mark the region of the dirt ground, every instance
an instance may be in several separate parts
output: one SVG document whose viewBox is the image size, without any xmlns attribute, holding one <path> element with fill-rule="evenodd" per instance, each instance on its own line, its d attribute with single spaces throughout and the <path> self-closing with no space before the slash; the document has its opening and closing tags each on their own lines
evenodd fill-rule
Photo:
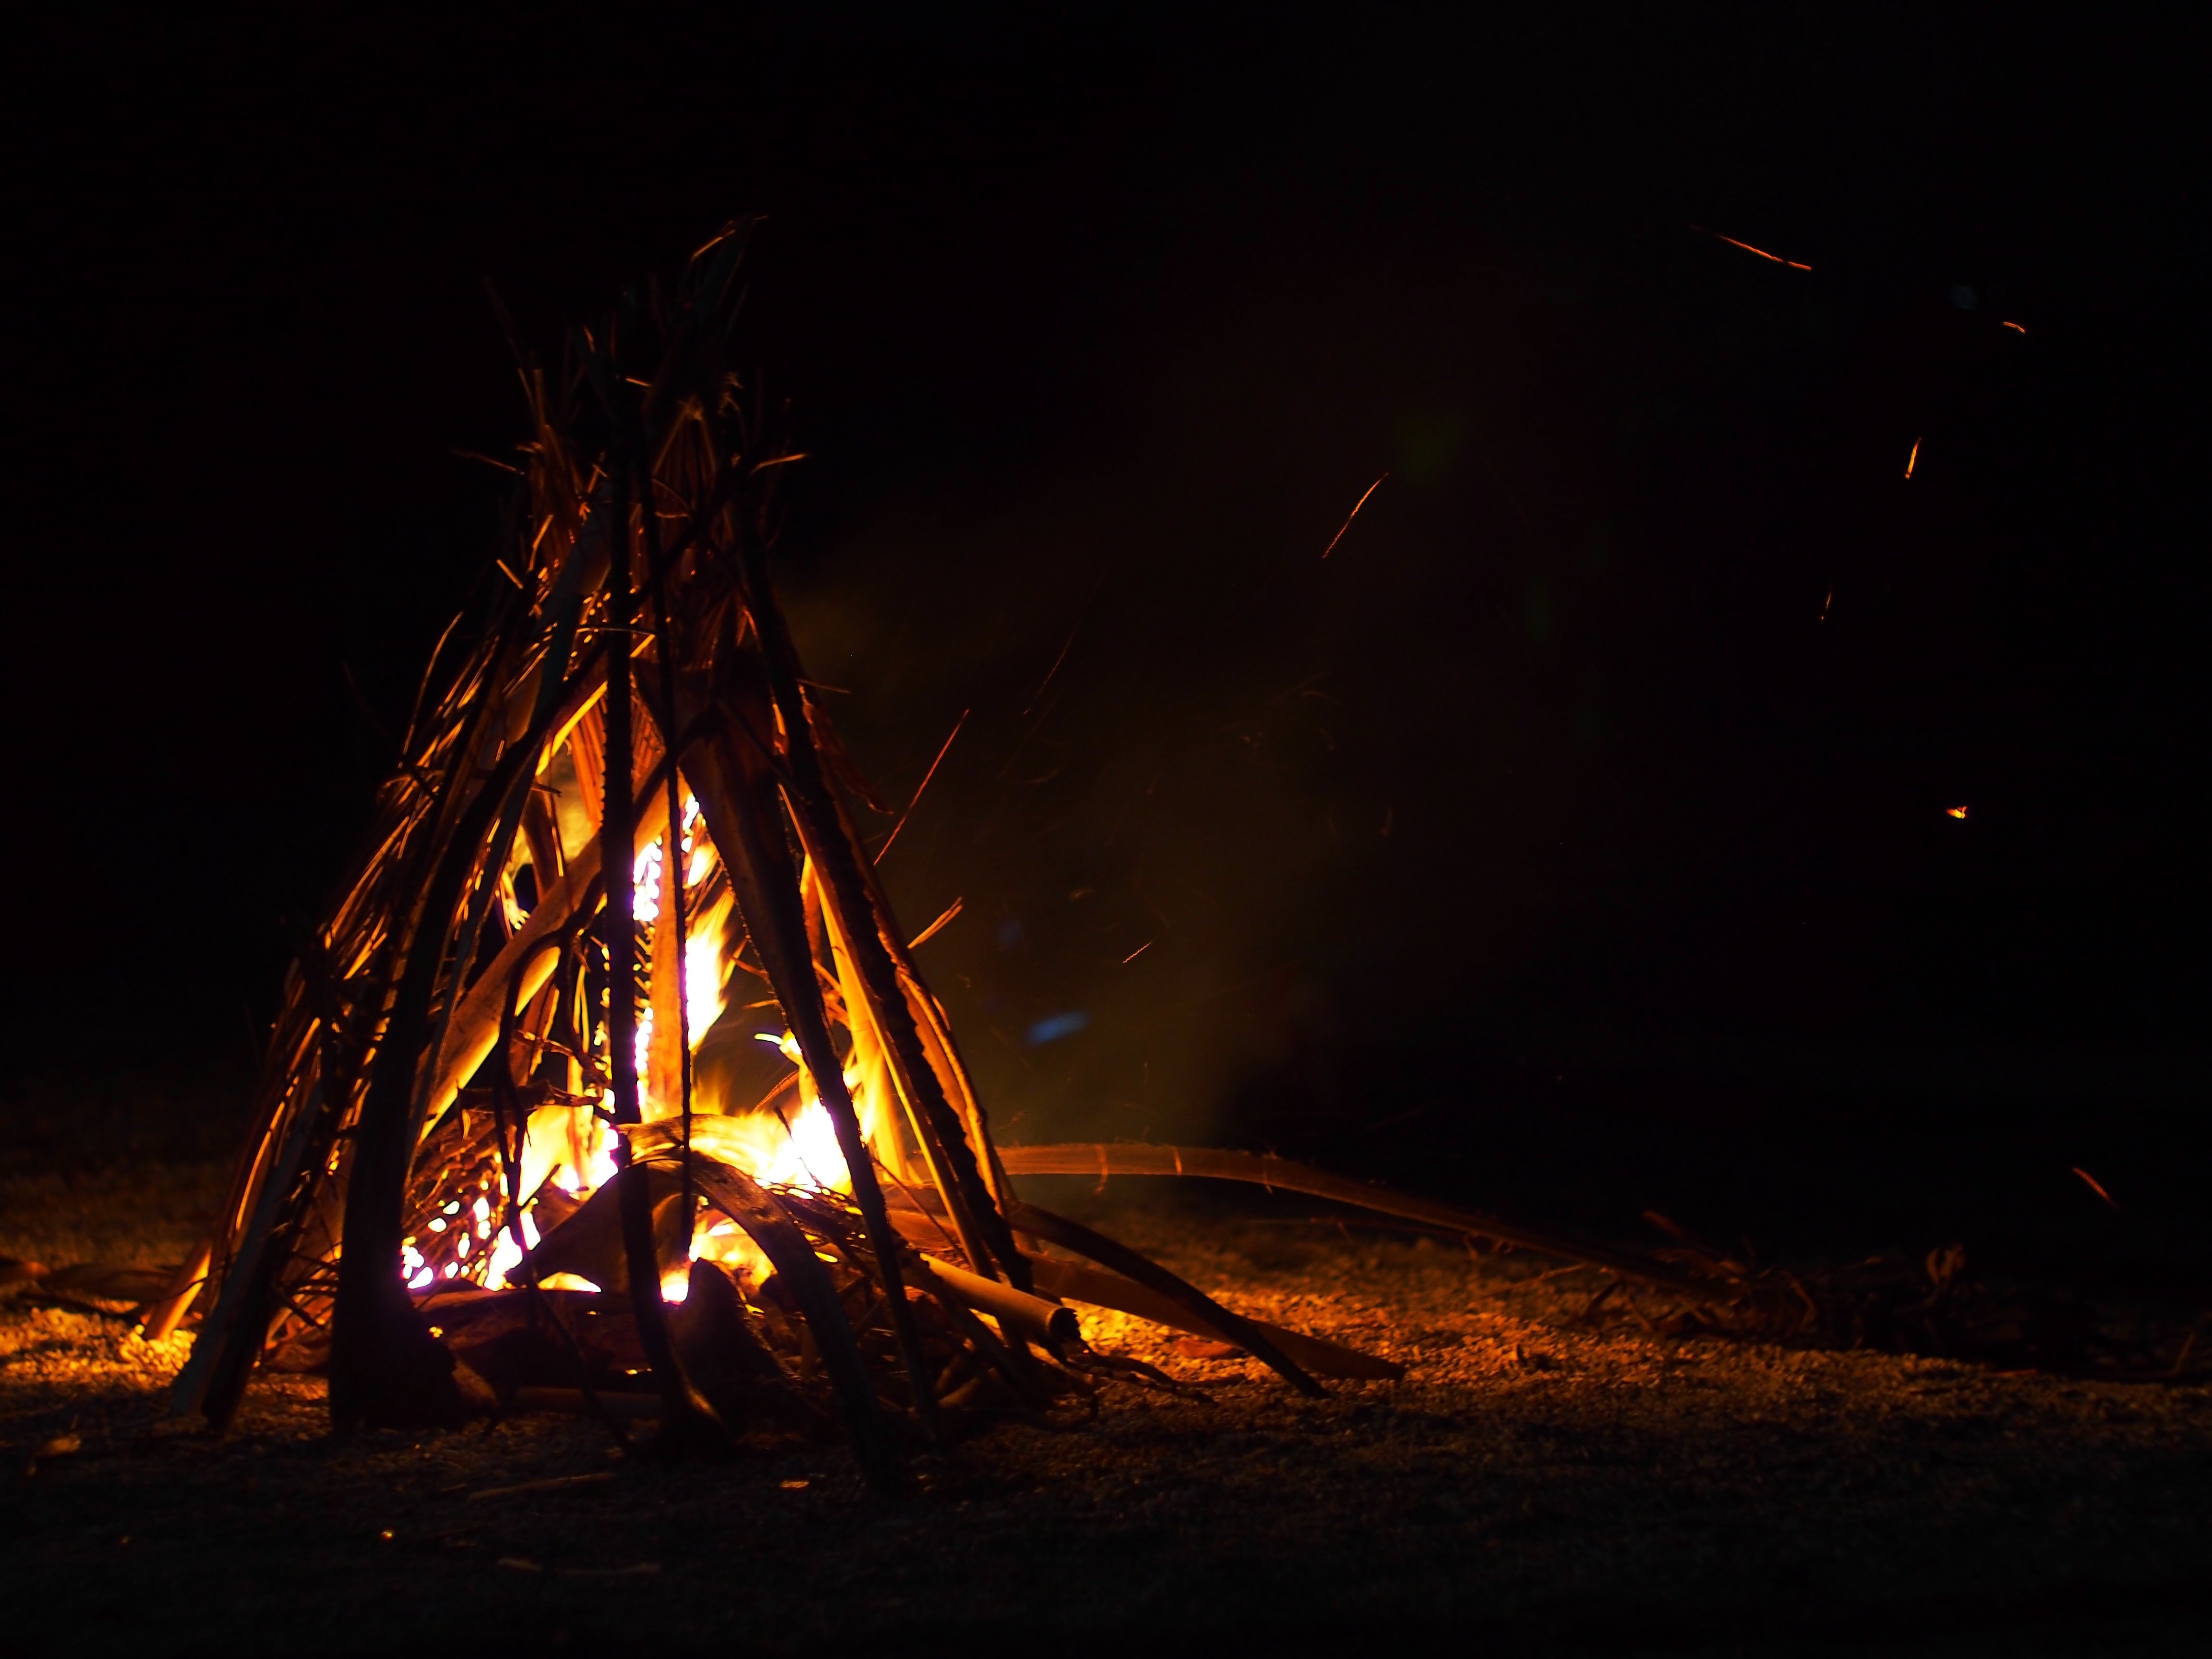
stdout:
<svg viewBox="0 0 2212 1659">
<path fill-rule="evenodd" d="M 686 1647 L 814 1651 L 1253 1650 L 1338 1654 L 1382 1639 L 1503 1653 L 2201 1653 L 2212 1643 L 2212 1389 L 2086 1383 L 1917 1358 L 1661 1339 L 1630 1321 L 1578 1322 L 1591 1281 L 1537 1261 L 1292 1221 L 1127 1182 L 1101 1196 L 1061 1182 L 1048 1196 L 1155 1252 L 1233 1306 L 1397 1358 L 1409 1376 L 1304 1401 L 1243 1360 L 1195 1358 L 1139 1321 L 1085 1314 L 1087 1335 L 1204 1388 L 1205 1400 L 1117 1386 L 1085 1427 L 1000 1427 L 927 1467 L 927 1494 L 897 1504 L 868 1496 L 836 1448 L 683 1467 L 623 1455 L 602 1429 L 573 1419 L 520 1418 L 444 1434 L 328 1436 L 319 1378 L 264 1377 L 228 1437 L 166 1414 L 162 1393 L 190 1339 L 146 1345 L 116 1315 L 21 1298 L 0 1303 L 0 1603 L 13 1649 L 332 1652 L 486 1640 L 523 1652 L 650 1632 Z M 216 1125 L 199 1145 L 147 1147 L 120 1133 L 64 1179 L 28 1135 L 0 1178 L 0 1255 L 42 1260 L 173 1261 L 222 1184 L 228 1143 Z"/>
</svg>

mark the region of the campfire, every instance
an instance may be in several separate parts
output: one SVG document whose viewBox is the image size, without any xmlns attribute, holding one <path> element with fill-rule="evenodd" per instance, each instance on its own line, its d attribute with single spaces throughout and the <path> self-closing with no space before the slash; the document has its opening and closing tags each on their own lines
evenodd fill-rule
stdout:
<svg viewBox="0 0 2212 1659">
<path fill-rule="evenodd" d="M 174 1403 L 227 1424 L 257 1367 L 326 1369 L 336 1426 L 446 1424 L 479 1413 L 551 1408 L 658 1420 L 667 1447 L 723 1447 L 763 1430 L 846 1436 L 872 1482 L 896 1489 L 910 1453 L 994 1419 L 1094 1410 L 1103 1383 L 1170 1380 L 1085 1343 L 1071 1303 L 1121 1310 L 1248 1352 L 1297 1389 L 1398 1374 L 1389 1362 L 1241 1316 L 1143 1255 L 1018 1196 L 1017 1177 L 1059 1173 L 1246 1180 L 1385 1212 L 1425 1227 L 1580 1260 L 1700 1302 L 1742 1292 L 1741 1271 L 1586 1246 L 1249 1153 L 1145 1146 L 1001 1146 L 854 823 L 870 793 L 804 674 L 769 574 L 785 451 L 725 360 L 741 237 L 730 232 L 694 256 L 681 282 L 569 340 L 558 365 L 520 358 L 530 422 L 496 591 L 477 631 L 441 641 L 361 854 L 289 972 L 258 1087 L 255 1128 L 218 1224 L 144 1316 L 149 1334 L 200 1322 Z"/>
</svg>

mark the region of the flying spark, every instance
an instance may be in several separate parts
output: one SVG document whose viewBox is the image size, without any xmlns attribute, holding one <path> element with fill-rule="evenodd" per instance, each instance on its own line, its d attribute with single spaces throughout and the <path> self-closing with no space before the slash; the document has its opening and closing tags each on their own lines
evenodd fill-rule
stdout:
<svg viewBox="0 0 2212 1659">
<path fill-rule="evenodd" d="M 1915 439 L 1903 474 L 1905 478 L 1910 479 L 1913 475 L 1922 440 Z"/>
<path fill-rule="evenodd" d="M 960 732 L 972 710 L 963 710 L 909 801 L 908 806 L 896 823 L 890 834 L 872 861 L 879 864 L 897 838 Z"/>
<path fill-rule="evenodd" d="M 1692 227 L 1721 241 L 1753 253 L 1764 259 L 1790 268 L 1809 272 L 1813 269 L 1808 264 L 1788 259 L 1741 240 L 1701 226 Z"/>
<path fill-rule="evenodd" d="M 1383 481 L 1390 475 L 1386 470 L 1362 495 L 1340 527 L 1324 550 L 1321 559 L 1327 559 L 1367 501 Z"/>
<path fill-rule="evenodd" d="M 2004 320 L 2001 325 L 2006 328 L 2024 335 L 2027 331 L 2023 326 L 2016 322 L 2009 320 Z"/>
<path fill-rule="evenodd" d="M 951 906 L 926 928 L 909 941 L 909 948 L 917 947 L 929 939 L 948 925 L 960 914 L 964 900 L 957 896 Z"/>
<path fill-rule="evenodd" d="M 1945 809 L 1945 815 L 1951 818 L 1961 821 L 1966 820 L 1968 815 L 1968 805 L 1961 805 Z"/>
<path fill-rule="evenodd" d="M 2078 1166 L 2071 1166 L 2073 1173 L 2078 1177 L 2099 1197 L 2117 1212 L 2120 1207 L 2099 1182 L 2085 1170 Z"/>
</svg>

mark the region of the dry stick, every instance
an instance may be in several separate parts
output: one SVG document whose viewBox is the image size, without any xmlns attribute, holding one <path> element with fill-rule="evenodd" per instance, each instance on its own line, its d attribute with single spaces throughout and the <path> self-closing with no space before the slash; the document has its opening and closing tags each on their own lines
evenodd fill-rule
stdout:
<svg viewBox="0 0 2212 1659">
<path fill-rule="evenodd" d="M 1033 1277 L 1041 1290 L 1054 1296 L 1128 1313 L 1159 1324 L 1233 1344 L 1236 1339 L 1182 1304 L 1121 1275 L 1088 1264 L 1040 1256 L 1032 1258 Z M 1314 1375 L 1362 1380 L 1395 1380 L 1406 1375 L 1404 1366 L 1348 1346 L 1253 1319 L 1249 1326 L 1266 1334 L 1282 1352 Z"/>
<path fill-rule="evenodd" d="M 714 838 L 730 873 L 736 905 L 838 1139 L 878 1259 L 901 1358 L 913 1385 L 917 1418 L 932 1440 L 939 1436 L 935 1401 L 894 1257 L 882 1243 L 890 1233 L 888 1215 L 831 1036 L 805 924 L 799 874 L 793 864 L 769 751 L 758 738 L 738 738 L 730 728 L 750 732 L 741 708 L 723 703 L 727 725 L 704 744 L 695 783 Z M 738 653 L 732 629 L 724 658 L 734 677 L 750 661 Z"/>
<path fill-rule="evenodd" d="M 1625 1250 L 1574 1240 L 1483 1214 L 1398 1194 L 1273 1157 L 1226 1150 L 1133 1144 L 1082 1144 L 1002 1148 L 1005 1167 L 1016 1175 L 1178 1176 L 1239 1181 L 1320 1197 L 1466 1235 L 1486 1237 L 1544 1255 L 1634 1277 L 1701 1300 L 1722 1300 L 1740 1292 L 1741 1286 L 1698 1278 Z"/>
<path fill-rule="evenodd" d="M 1079 1254 L 1162 1296 L 1190 1314 L 1205 1320 L 1228 1340 L 1249 1351 L 1306 1395 L 1321 1396 L 1327 1392 L 1254 1322 L 1224 1308 L 1170 1271 L 1130 1249 L 1071 1220 L 1018 1200 L 1009 1206 L 1009 1221 L 1023 1231 Z"/>
<path fill-rule="evenodd" d="M 365 989 L 349 1014 L 338 981 L 349 962 L 357 969 L 376 944 L 349 934 L 342 958 L 333 959 L 316 933 L 305 939 L 288 981 L 287 1009 L 272 1036 L 258 1093 L 266 1103 L 267 1133 L 244 1159 L 221 1231 L 228 1251 L 216 1306 L 204 1322 L 188 1364 L 172 1389 L 173 1410 L 201 1412 L 217 1427 L 227 1425 L 264 1347 L 273 1309 L 291 1303 L 278 1282 L 300 1260 L 321 1261 L 323 1251 L 301 1258 L 296 1246 L 305 1227 L 319 1218 L 331 1236 L 328 1186 L 337 1178 L 331 1150 L 352 1097 L 362 1060 L 383 1013 L 384 988 L 374 986 L 377 1006 L 368 1006 Z M 374 883 L 378 867 L 398 860 L 398 839 L 380 836 L 377 854 L 366 863 L 331 928 L 335 932 Z M 247 1194 L 255 1195 L 252 1213 L 241 1207 Z"/>
<path fill-rule="evenodd" d="M 551 714 L 575 691 L 581 677 L 562 683 L 550 663 L 541 667 L 535 712 L 483 775 L 474 758 L 487 736 L 506 732 L 507 701 L 495 695 L 477 695 L 450 733 L 441 787 L 410 842 L 399 891 L 422 895 L 411 916 L 392 916 L 384 956 L 403 963 L 368 1070 L 345 1186 L 332 1346 L 331 1411 L 340 1427 L 366 1420 L 443 1420 L 461 1411 L 451 1376 L 451 1358 L 429 1338 L 398 1278 L 397 1264 L 405 1182 L 424 1098 L 417 1091 L 418 1074 L 435 1055 L 429 1013 L 441 980 L 450 928 L 470 874 L 479 866 L 491 822 L 529 781 Z M 520 648 L 518 629 L 510 624 L 495 629 L 461 680 L 486 689 L 503 682 Z"/>
<path fill-rule="evenodd" d="M 1074 1313 L 1060 1304 L 1013 1289 L 1002 1282 L 976 1275 L 937 1258 L 923 1255 L 921 1259 L 944 1285 L 947 1292 L 976 1311 L 989 1313 L 1011 1336 L 1018 1335 L 1036 1342 L 1056 1355 L 1062 1344 L 1081 1340 Z"/>
<path fill-rule="evenodd" d="M 953 1123 L 956 1131 L 964 1125 L 968 1149 L 973 1152 L 985 1192 L 969 1208 L 989 1216 L 996 1249 L 998 1209 L 1012 1197 L 981 1109 L 942 1008 L 928 991 L 908 945 L 894 926 L 885 925 L 875 932 L 894 963 L 899 988 L 923 1050 L 923 1062 L 948 1104 L 957 1098 Z M 857 865 L 876 916 L 887 923 L 894 913 L 873 863 L 863 860 Z M 1026 1259 L 1016 1254 L 1008 1275 L 1010 1282 L 1025 1290 Z M 835 738 L 826 711 L 812 710 L 813 720 Z M 1010 1234 L 1002 1242 L 1011 1249 Z"/>
<path fill-rule="evenodd" d="M 707 1200 L 744 1229 L 770 1261 L 799 1305 L 842 1408 L 864 1474 L 879 1491 L 896 1493 L 903 1485 L 896 1453 L 844 1306 L 811 1241 L 772 1196 L 749 1176 L 715 1160 L 705 1160 L 699 1164 L 696 1176 Z"/>
<path fill-rule="evenodd" d="M 217 1309 L 203 1328 L 205 1346 L 196 1341 L 191 1361 L 173 1390 L 176 1410 L 200 1410 L 212 1425 L 227 1427 L 264 1347 L 276 1307 L 295 1304 L 278 1285 L 302 1231 L 313 1217 L 317 1182 L 329 1170 L 329 1149 L 350 1091 L 362 1036 L 353 1040 L 354 1057 L 347 1054 L 349 1032 L 326 957 L 311 934 L 297 959 L 299 981 L 316 1018 L 301 1039 L 317 1038 L 316 1049 L 300 1085 L 306 1092 L 277 1162 L 267 1171 L 253 1223 L 226 1279 Z M 358 1021 L 364 1032 L 370 1023 L 365 1012 Z"/>
<path fill-rule="evenodd" d="M 630 1164 L 627 1139 L 617 1138 L 618 1200 L 632 1301 L 642 1348 L 663 1401 L 663 1436 L 673 1444 L 700 1444 L 726 1438 L 719 1419 L 684 1373 L 669 1333 L 653 1224 L 651 1193 L 642 1173 Z M 628 867 L 604 871 L 603 939 L 609 963 L 609 1060 L 614 1094 L 613 1118 L 618 1132 L 641 1123 L 635 1063 L 636 975 L 634 880 Z M 626 650 L 607 652 L 606 749 L 600 837 L 602 847 L 629 848 L 635 840 L 631 765 L 631 659 Z M 612 544 L 605 589 L 607 624 L 619 640 L 635 623 L 635 604 L 628 549 L 628 476 L 616 471 Z"/>
<path fill-rule="evenodd" d="M 603 861 L 601 841 L 597 837 L 577 854 L 560 878 L 541 895 L 538 907 L 458 1003 L 428 1100 L 424 1121 L 433 1124 L 495 1046 L 501 998 L 514 962 L 530 957 L 533 964 L 516 994 L 526 1000 L 538 992 L 556 969 L 551 963 L 540 967 L 531 955 L 534 943 L 565 926 L 580 906 L 595 898 Z M 641 848 L 660 834 L 665 823 L 659 769 L 671 763 L 665 754 L 639 791 L 644 805 L 635 819 L 632 848 L 623 866 L 629 868 Z"/>
<path fill-rule="evenodd" d="M 960 1402 L 943 1391 L 947 1378 L 963 1364 L 980 1362 L 999 1374 L 1024 1409 L 1039 1410 L 1044 1405 L 1034 1358 L 1010 1328 L 1005 1343 L 976 1317 L 973 1308 L 939 1273 L 933 1260 L 905 1247 L 904 1228 L 901 1229 L 903 1268 L 915 1287 L 934 1298 L 973 1351 L 956 1354 L 946 1372 L 939 1376 L 932 1391 L 945 1404 Z M 858 1255 L 845 1215 L 826 1194 L 818 1196 L 789 1193 L 781 1195 L 785 1207 L 807 1220 L 816 1231 L 834 1240 L 849 1257 Z M 963 1273 L 963 1277 L 1005 1295 L 1037 1303 L 1040 1323 L 1054 1310 L 1073 1319 L 1070 1311 L 1012 1291 L 1000 1282 Z M 881 1304 L 880 1298 L 867 1312 L 871 1319 Z M 972 1390 L 962 1386 L 954 1395 L 964 1396 Z"/>
<path fill-rule="evenodd" d="M 631 1447 L 628 1435 L 591 1383 L 589 1365 L 573 1331 L 554 1310 L 543 1288 L 538 1260 L 524 1233 L 520 1170 L 526 1146 L 529 1121 L 506 1060 L 515 1033 L 515 986 L 534 957 L 535 951 L 511 969 L 502 1014 L 497 1051 L 501 1060 L 494 1069 L 493 1094 L 500 1158 L 508 1201 L 505 1224 L 519 1253 L 533 1319 L 541 1310 L 565 1341 L 576 1365 L 580 1394 L 588 1413 L 601 1419 L 626 1451 Z M 580 915 L 559 933 L 540 939 L 534 950 L 551 951 L 558 961 L 569 951 L 585 918 Z M 512 1109 L 517 1124 L 511 1153 L 509 1149 L 507 1115 Z"/>
<path fill-rule="evenodd" d="M 875 1016 L 875 1001 L 860 979 L 851 933 L 833 900 L 820 906 L 834 968 L 842 961 L 839 991 L 846 1003 L 847 1023 L 855 1035 L 867 1034 L 884 1074 L 893 1083 L 963 1253 L 978 1267 L 988 1267 L 994 1258 L 979 1234 L 975 1219 L 943 1145 L 911 1084 L 898 1075 L 881 1022 Z M 813 891 L 827 899 L 818 859 L 810 863 Z M 853 983 L 843 982 L 848 974 Z"/>
<path fill-rule="evenodd" d="M 689 939 L 685 902 L 686 866 L 675 749 L 678 729 L 673 637 L 668 611 L 667 577 L 656 514 L 651 505 L 651 474 L 644 473 L 647 510 L 643 514 L 661 693 L 658 718 L 670 758 L 665 786 L 667 823 L 663 883 L 667 902 L 659 926 L 672 936 L 673 1006 L 677 1019 L 677 1048 L 683 1143 L 683 1170 L 681 1196 L 682 1235 L 688 1249 L 693 1229 L 695 1200 L 691 1154 L 694 1079 L 686 982 Z"/>
<path fill-rule="evenodd" d="M 404 951 L 404 965 L 374 1060 L 355 1134 L 353 1160 L 347 1184 L 331 1355 L 331 1407 L 334 1424 L 343 1429 L 365 1422 L 416 1423 L 453 1420 L 464 1410 L 451 1374 L 451 1357 L 428 1334 L 398 1275 L 404 1186 L 412 1152 L 416 1077 L 429 1036 L 429 1006 L 439 979 L 446 934 L 492 817 L 534 756 L 538 730 L 508 748 L 459 817 L 422 888 L 423 897 Z M 453 779 L 465 775 L 470 744 L 456 760 Z"/>
<path fill-rule="evenodd" d="M 246 1230 L 263 1182 L 276 1177 L 276 1166 L 304 1092 L 295 1087 L 307 1043 L 319 1028 L 318 1017 L 309 1009 L 305 978 L 296 965 L 286 977 L 283 1004 L 270 1035 L 251 1102 L 253 1118 L 261 1127 L 237 1164 L 223 1204 L 191 1258 L 184 1264 L 167 1297 L 149 1309 L 141 1334 L 155 1341 L 172 1334 L 212 1284 L 219 1295 L 242 1248 L 255 1248 Z M 197 1400 L 173 1407 L 180 1413 L 196 1409 Z M 292 1115 L 284 1110 L 288 1099 L 295 1103 Z M 210 1322 L 204 1320 L 200 1335 L 204 1336 Z"/>
<path fill-rule="evenodd" d="M 204 1321 L 191 1353 L 172 1389 L 170 1407 L 179 1413 L 204 1409 L 212 1421 L 226 1422 L 267 1332 L 268 1286 L 275 1275 L 282 1252 L 276 1249 L 280 1212 L 290 1198 L 326 1093 L 319 1072 L 291 1124 L 276 1161 L 262 1186 L 214 1308 Z"/>
<path fill-rule="evenodd" d="M 159 1343 L 173 1334 L 203 1289 L 210 1274 L 215 1243 L 211 1234 L 203 1236 L 165 1287 L 162 1296 L 147 1308 L 138 1331 L 144 1340 Z"/>
<path fill-rule="evenodd" d="M 839 911 L 879 1031 L 886 1037 L 893 1066 L 918 1110 L 914 1115 L 951 1180 L 939 1183 L 945 1200 L 964 1237 L 977 1234 L 986 1251 L 973 1255 L 975 1271 L 997 1273 L 1025 1290 L 1026 1270 L 978 1164 L 986 1147 L 971 1146 L 929 1057 L 888 939 L 896 936 L 896 924 L 839 800 L 823 776 L 813 737 L 811 716 L 798 684 L 796 655 L 767 580 L 762 551 L 748 543 L 754 617 L 790 747 L 791 784 L 805 839 Z"/>
<path fill-rule="evenodd" d="M 384 811 L 341 891 L 346 893 L 325 929 L 337 975 L 362 989 L 350 1019 L 354 1030 L 343 1045 L 328 1045 L 321 1070 L 329 1085 L 300 1168 L 312 1170 L 284 1223 L 283 1248 L 264 1252 L 262 1240 L 248 1237 L 245 1248 L 261 1255 L 271 1276 L 292 1270 L 296 1252 L 290 1240 L 309 1220 L 319 1222 L 326 1237 L 310 1260 L 324 1261 L 337 1245 L 343 1199 L 331 1188 L 349 1188 L 352 1169 L 328 1158 L 327 1145 L 355 1107 L 357 1087 L 386 1018 L 408 1012 L 392 975 L 429 920 L 440 932 L 445 919 L 411 903 L 441 866 L 447 829 L 466 799 L 470 763 L 496 700 L 463 695 L 484 684 L 488 665 L 511 656 L 509 633 L 496 628 L 458 673 L 437 708 L 438 731 L 415 753 L 430 686 L 453 627 L 449 626 L 426 669 L 393 776 L 380 793 Z M 283 1090 L 296 1079 L 297 1059 L 286 1057 L 290 1044 L 273 1040 L 260 1091 L 272 1115 L 270 1135 L 245 1159 L 227 1216 L 226 1244 L 247 1219 L 248 1196 L 273 1179 L 286 1186 L 293 1180 L 267 1161 L 276 1147 Z M 219 1417 L 230 1389 L 219 1379 L 235 1369 L 237 1388 L 258 1351 L 259 1334 L 236 1330 L 209 1345 L 205 1361 L 219 1374 L 212 1409 Z M 421 789 L 433 762 L 443 774 L 432 789 Z M 301 999 L 289 998 L 288 1014 L 298 1012 Z M 394 908 L 394 885 L 404 908 Z M 419 787 L 402 787 L 403 775 Z"/>
<path fill-rule="evenodd" d="M 916 1253 L 910 1257 L 911 1269 L 918 1285 L 934 1298 L 968 1346 L 957 1351 L 933 1387 L 941 1404 L 958 1404 L 969 1390 L 964 1385 L 948 1393 L 944 1385 L 964 1362 L 995 1371 L 1024 1411 L 1040 1412 L 1046 1403 L 1036 1383 L 1037 1368 L 1020 1339 L 1003 1343 L 957 1293 L 931 1260 Z M 988 1285 L 1008 1295 L 1020 1296 L 1000 1282 L 966 1275 L 979 1285 Z M 1073 1312 L 1063 1308 L 1059 1310 L 1073 1322 Z M 1080 1332 L 1072 1332 L 1079 1346 Z"/>
<path fill-rule="evenodd" d="M 498 884 L 533 788 L 534 781 L 510 792 L 491 835 L 475 901 L 470 907 L 455 945 L 451 988 L 441 1010 L 429 1051 L 433 1057 L 441 1054 L 465 978 L 473 963 L 481 927 L 498 900 Z M 557 709 L 580 615 L 582 595 L 574 589 L 574 580 L 584 558 L 580 550 L 573 549 L 548 599 L 546 648 L 537 672 L 537 682 L 527 730 L 544 730 Z M 436 1085 L 436 1066 L 423 1066 L 420 1084 L 423 1092 L 416 1106 L 416 1133 L 430 1115 L 429 1095 Z"/>
</svg>

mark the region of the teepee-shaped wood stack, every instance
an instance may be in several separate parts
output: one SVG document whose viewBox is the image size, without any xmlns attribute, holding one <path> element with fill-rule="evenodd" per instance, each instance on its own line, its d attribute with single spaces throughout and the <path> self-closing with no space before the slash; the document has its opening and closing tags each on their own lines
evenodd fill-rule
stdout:
<svg viewBox="0 0 2212 1659">
<path fill-rule="evenodd" d="M 920 975 L 850 817 L 858 780 L 805 680 L 767 574 L 768 538 L 781 464 L 725 360 L 741 236 L 730 232 L 694 256 L 676 292 L 629 302 L 600 335 L 577 333 L 557 374 L 522 359 L 532 425 L 500 588 L 477 635 L 441 641 L 362 854 L 288 976 L 258 1087 L 257 1129 L 210 1246 L 148 1322 L 165 1332 L 197 1301 L 205 1314 L 176 1402 L 223 1423 L 264 1356 L 326 1358 L 335 1425 L 440 1423 L 566 1379 L 587 1402 L 648 1371 L 669 1443 L 723 1441 L 759 1411 L 841 1422 L 876 1480 L 896 1481 L 902 1446 L 942 1434 L 949 1413 L 1048 1408 L 1102 1366 L 1038 1283 L 1228 1338 L 1309 1389 L 1308 1368 L 1363 1375 L 1360 1357 L 1245 1322 L 1112 1241 L 1016 1200 L 941 1007 Z M 734 1034 L 764 1044 L 710 1087 L 702 1043 Z"/>
</svg>

